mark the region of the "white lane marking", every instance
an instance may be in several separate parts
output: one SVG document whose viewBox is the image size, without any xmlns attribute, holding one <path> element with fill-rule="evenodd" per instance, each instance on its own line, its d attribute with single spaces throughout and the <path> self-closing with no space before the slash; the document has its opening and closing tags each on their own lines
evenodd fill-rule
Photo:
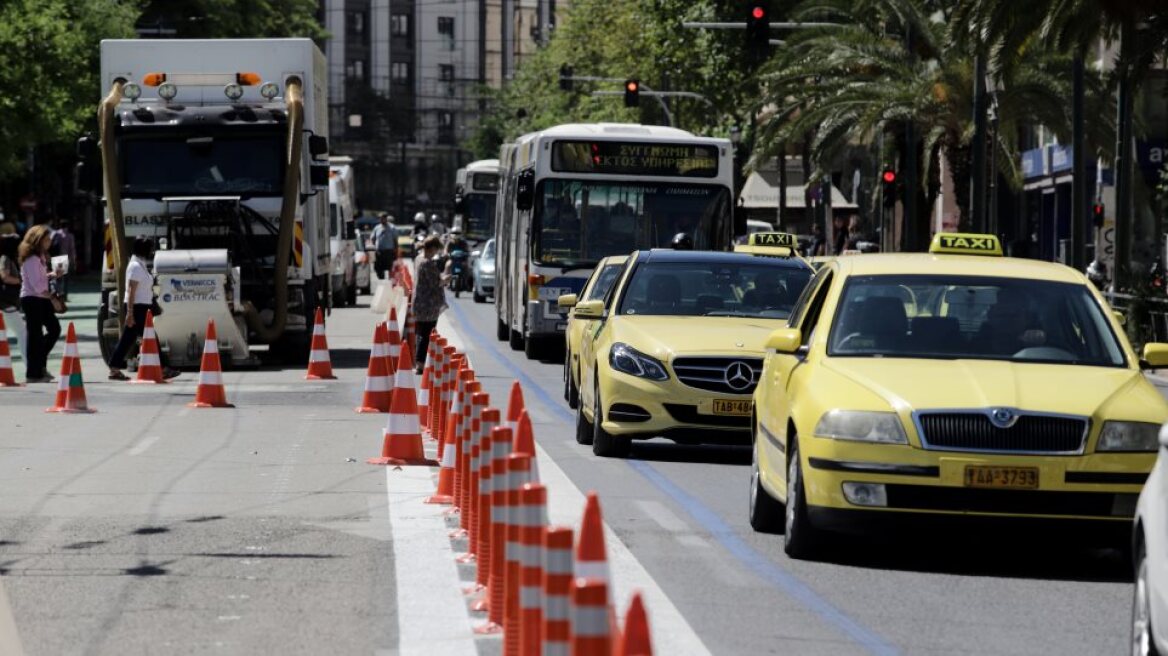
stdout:
<svg viewBox="0 0 1168 656">
<path fill-rule="evenodd" d="M 161 439 L 161 436 L 148 436 L 142 440 L 127 451 L 128 456 L 139 456 Z"/>
<path fill-rule="evenodd" d="M 691 533 L 692 529 L 684 521 L 661 502 L 654 500 L 643 499 L 633 501 L 637 507 L 655 522 L 668 532 L 682 534 Z"/>
<path fill-rule="evenodd" d="M 24 652 L 13 614 L 4 589 L 3 579 L 0 575 L 0 654 L 7 656 L 23 656 Z"/>
<path fill-rule="evenodd" d="M 386 489 L 397 593 L 398 649 L 394 653 L 403 656 L 478 656 L 464 597 L 461 592 L 462 584 L 454 561 L 443 513 L 449 507 L 421 503 L 435 490 L 430 467 L 386 467 Z"/>
</svg>

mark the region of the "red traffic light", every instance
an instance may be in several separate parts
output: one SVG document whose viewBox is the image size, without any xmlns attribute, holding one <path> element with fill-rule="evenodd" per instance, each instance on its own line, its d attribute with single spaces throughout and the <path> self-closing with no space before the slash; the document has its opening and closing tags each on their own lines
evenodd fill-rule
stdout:
<svg viewBox="0 0 1168 656">
<path fill-rule="evenodd" d="M 882 175 L 882 180 L 886 183 L 890 184 L 896 181 L 897 176 L 895 171 L 891 170 L 885 170 Z"/>
<path fill-rule="evenodd" d="M 751 10 L 751 16 L 756 20 L 760 20 L 764 18 L 766 14 L 765 8 L 760 5 L 755 5 Z"/>
<path fill-rule="evenodd" d="M 639 88 L 639 82 L 632 80 L 626 82 L 626 90 L 629 92 L 637 92 Z"/>
<path fill-rule="evenodd" d="M 1093 214 L 1096 216 L 1104 216 L 1104 205 L 1097 203 L 1093 205 Z"/>
</svg>

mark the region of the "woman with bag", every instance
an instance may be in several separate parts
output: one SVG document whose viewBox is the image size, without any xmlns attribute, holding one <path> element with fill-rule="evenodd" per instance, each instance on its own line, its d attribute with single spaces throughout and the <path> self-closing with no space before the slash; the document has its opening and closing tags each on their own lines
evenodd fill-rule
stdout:
<svg viewBox="0 0 1168 656">
<path fill-rule="evenodd" d="M 0 235 L 0 313 L 3 313 L 7 331 L 17 335 L 19 350 L 23 358 L 27 361 L 27 330 L 21 310 L 20 295 L 21 284 L 20 267 L 18 263 L 19 237 L 15 235 Z"/>
<path fill-rule="evenodd" d="M 28 383 L 49 383 L 55 380 L 46 370 L 47 358 L 60 336 L 61 328 L 56 316 L 49 280 L 55 277 L 55 273 L 47 271 L 48 253 L 51 243 L 51 233 L 46 225 L 36 225 L 29 229 L 18 249 L 21 277 L 20 303 L 24 314 L 28 332 L 26 379 Z"/>
<path fill-rule="evenodd" d="M 142 236 L 135 238 L 131 248 L 132 256 L 126 270 L 126 283 L 127 287 L 122 306 L 126 308 L 125 321 L 121 335 L 109 361 L 109 379 L 117 381 L 129 380 L 122 370 L 126 367 L 126 357 L 143 333 L 147 313 L 154 306 L 153 279 L 147 268 L 147 262 L 154 252 L 154 245 L 151 239 Z M 172 378 L 179 373 L 167 367 L 164 371 L 164 378 Z"/>
</svg>

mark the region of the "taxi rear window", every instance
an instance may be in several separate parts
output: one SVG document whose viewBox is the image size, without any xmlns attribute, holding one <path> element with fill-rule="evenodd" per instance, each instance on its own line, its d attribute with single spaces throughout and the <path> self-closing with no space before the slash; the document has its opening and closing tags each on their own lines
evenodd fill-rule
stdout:
<svg viewBox="0 0 1168 656">
<path fill-rule="evenodd" d="M 1041 363 L 1107 366 L 1125 366 L 1124 352 L 1102 308 L 1084 285 L 1012 278 L 916 275 L 908 276 L 881 275 L 850 278 L 842 292 L 833 321 L 829 344 L 830 356 L 906 357 L 952 359 L 989 359 Z"/>
</svg>

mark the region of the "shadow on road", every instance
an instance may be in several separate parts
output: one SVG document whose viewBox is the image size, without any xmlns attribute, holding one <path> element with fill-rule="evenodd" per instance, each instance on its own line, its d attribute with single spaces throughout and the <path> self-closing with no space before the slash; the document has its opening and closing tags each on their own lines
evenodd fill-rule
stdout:
<svg viewBox="0 0 1168 656">
<path fill-rule="evenodd" d="M 656 462 L 681 462 L 748 466 L 751 462 L 751 455 L 749 446 L 691 445 L 683 445 L 661 440 L 636 441 L 632 443 L 629 459 Z"/>
</svg>

